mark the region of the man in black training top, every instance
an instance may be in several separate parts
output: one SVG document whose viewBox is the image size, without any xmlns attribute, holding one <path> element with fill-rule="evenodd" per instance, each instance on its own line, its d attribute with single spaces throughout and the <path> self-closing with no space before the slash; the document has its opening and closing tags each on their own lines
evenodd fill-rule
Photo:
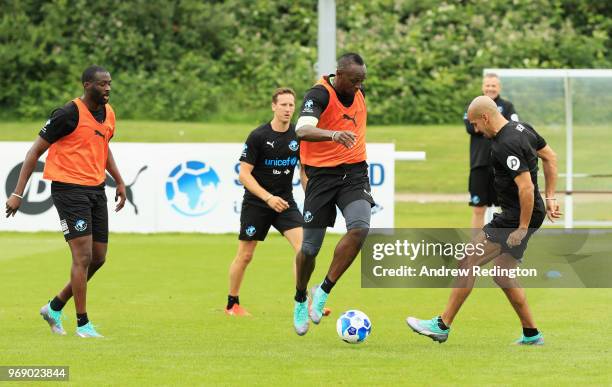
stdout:
<svg viewBox="0 0 612 387">
<path fill-rule="evenodd" d="M 491 141 L 479 131 L 475 129 L 468 119 L 466 110 L 464 117 L 464 121 L 466 130 L 470 136 L 470 164 L 469 187 L 470 198 L 469 205 L 473 207 L 472 221 L 471 225 L 473 229 L 480 229 L 484 226 L 485 215 L 487 208 L 498 204 L 495 191 L 493 184 L 494 179 L 490 153 L 491 147 Z M 500 97 L 501 83 L 497 75 L 492 73 L 488 73 L 483 77 L 482 86 L 482 93 L 495 101 L 498 110 L 506 120 L 518 122 L 519 118 L 512 103 Z"/>
<path fill-rule="evenodd" d="M 302 241 L 302 217 L 293 198 L 293 184 L 294 169 L 299 161 L 299 145 L 294 126 L 291 121 L 295 108 L 295 92 L 288 88 L 278 88 L 272 96 L 272 110 L 274 114 L 272 121 L 257 128 L 251 132 L 246 141 L 240 159 L 239 179 L 245 188 L 241 213 L 238 251 L 229 269 L 229 290 L 228 301 L 225 311 L 227 315 L 242 316 L 250 316 L 248 312 L 240 306 L 239 291 L 246 268 L 252 259 L 258 241 L 263 241 L 272 225 L 285 236 L 296 252 L 300 248 Z"/>
<path fill-rule="evenodd" d="M 499 269 L 516 269 L 524 254 L 529 238 L 542 224 L 546 215 L 552 221 L 560 216 L 559 207 L 554 196 L 557 176 L 557 163 L 555 153 L 541 136 L 528 124 L 509 121 L 502 116 L 493 100 L 486 96 L 479 96 L 468 107 L 468 119 L 475 129 L 492 139 L 491 149 L 492 161 L 495 172 L 495 186 L 502 212 L 494 217 L 475 238 L 474 243 L 484 243 L 484 251 L 483 255 L 471 255 L 459 262 L 459 267 L 468 269 L 471 274 L 457 279 L 444 312 L 430 320 L 420 320 L 409 316 L 406 321 L 412 330 L 441 343 L 447 340 L 451 325 L 460 308 L 471 292 L 475 280 L 473 267 L 481 266 L 492 260 Z M 526 299 L 525 290 L 521 288 L 516 278 L 501 275 L 494 277 L 495 282 L 501 287 L 519 317 L 523 330 L 523 336 L 515 343 L 523 345 L 542 345 L 544 341 L 542 334 L 538 331 Z M 545 178 L 545 203 L 538 190 L 537 179 L 538 167 L 538 157 L 542 159 Z"/>
<path fill-rule="evenodd" d="M 126 189 L 108 144 L 115 133 L 115 115 L 109 103 L 112 76 L 100 66 L 91 66 L 84 71 L 82 78 L 84 93 L 53 112 L 26 156 L 14 191 L 6 203 L 7 217 L 15 214 L 20 206 L 25 187 L 40 156 L 48 150 L 43 177 L 52 181 L 51 190 L 53 201 L 59 215 L 61 228 L 72 254 L 72 265 L 69 283 L 47 304 L 41 308 L 40 313 L 50 326 L 53 333 L 65 335 L 62 323 L 62 310 L 68 300 L 73 297 L 77 316 L 77 335 L 81 337 L 101 337 L 89 320 L 86 309 L 87 282 L 105 262 L 108 244 L 108 213 L 104 182 L 107 170 L 116 182 L 116 201 L 121 198 L 114 211 L 122 210 L 126 199 Z"/>
</svg>

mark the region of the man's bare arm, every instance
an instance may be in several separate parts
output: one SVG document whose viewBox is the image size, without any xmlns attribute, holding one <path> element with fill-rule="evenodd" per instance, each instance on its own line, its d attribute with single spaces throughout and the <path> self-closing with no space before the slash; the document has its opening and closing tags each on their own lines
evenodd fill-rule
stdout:
<svg viewBox="0 0 612 387">
<path fill-rule="evenodd" d="M 6 217 L 14 216 L 21 204 L 21 196 L 23 196 L 27 183 L 31 176 L 38 160 L 42 154 L 44 154 L 51 145 L 48 141 L 39 136 L 36 139 L 27 153 L 20 172 L 17 184 L 13 192 L 15 195 L 10 195 L 6 203 Z"/>
<path fill-rule="evenodd" d="M 547 217 L 554 222 L 554 219 L 560 218 L 562 214 L 559 210 L 559 206 L 555 197 L 556 185 L 558 176 L 557 167 L 557 158 L 556 154 L 550 146 L 546 145 L 545 147 L 537 151 L 537 155 L 542 160 L 545 179 L 545 198 Z"/>
</svg>

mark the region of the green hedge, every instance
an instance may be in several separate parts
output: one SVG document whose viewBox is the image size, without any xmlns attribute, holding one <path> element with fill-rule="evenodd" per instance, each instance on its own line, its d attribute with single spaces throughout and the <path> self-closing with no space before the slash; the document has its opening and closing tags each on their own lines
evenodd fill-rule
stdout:
<svg viewBox="0 0 612 387">
<path fill-rule="evenodd" d="M 301 96 L 313 83 L 317 35 L 316 0 L 293 2 L 264 0 L 186 1 L 149 0 L 119 1 L 56 0 L 52 1 L 0 0 L 0 116 L 7 118 L 43 118 L 52 108 L 80 94 L 80 74 L 85 67 L 94 63 L 107 67 L 112 72 L 114 89 L 112 100 L 119 117 L 137 119 L 254 121 L 269 116 L 269 95 L 276 86 L 285 85 L 295 88 Z M 367 88 L 371 123 L 447 123 L 460 121 L 465 104 L 479 92 L 482 69 L 486 67 L 567 68 L 611 68 L 612 6 L 610 2 L 537 0 L 440 1 L 380 0 L 361 1 L 337 0 L 338 51 L 360 51 L 368 65 Z"/>
</svg>

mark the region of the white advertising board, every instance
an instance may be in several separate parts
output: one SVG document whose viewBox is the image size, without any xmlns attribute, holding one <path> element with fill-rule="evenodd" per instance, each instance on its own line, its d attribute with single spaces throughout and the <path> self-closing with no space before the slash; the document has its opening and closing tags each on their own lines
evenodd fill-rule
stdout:
<svg viewBox="0 0 612 387">
<path fill-rule="evenodd" d="M 214 233 L 238 232 L 241 205 L 244 189 L 238 180 L 238 160 L 244 144 L 236 143 L 115 143 L 110 146 L 128 189 L 128 201 L 124 209 L 118 213 L 114 213 L 114 182 L 107 174 L 107 189 L 110 231 L 147 233 L 164 232 L 191 232 Z M 8 219 L 2 217 L 0 231 L 60 231 L 59 219 L 51 199 L 51 183 L 41 178 L 46 156 L 42 156 L 25 191 L 22 207 L 15 217 Z M 394 221 L 394 144 L 368 144 L 367 149 L 372 194 L 377 204 L 373 209 L 371 227 L 392 228 Z M 14 189 L 22 162 L 31 143 L 23 142 L 0 142 L 0 149 L 0 198 L 4 200 Z M 297 169 L 294 178 L 294 196 L 301 210 L 304 196 Z M 339 212 L 333 232 L 341 232 L 345 230 L 344 220 Z"/>
</svg>

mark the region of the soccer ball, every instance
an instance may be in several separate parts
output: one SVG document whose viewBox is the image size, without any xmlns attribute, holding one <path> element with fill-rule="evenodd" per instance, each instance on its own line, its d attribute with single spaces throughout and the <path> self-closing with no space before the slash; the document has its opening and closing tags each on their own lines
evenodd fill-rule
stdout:
<svg viewBox="0 0 612 387">
<path fill-rule="evenodd" d="M 364 313 L 358 310 L 349 310 L 340 316 L 337 321 L 337 333 L 342 340 L 348 343 L 355 344 L 363 342 L 369 336 L 372 327 L 369 317 Z"/>
</svg>

